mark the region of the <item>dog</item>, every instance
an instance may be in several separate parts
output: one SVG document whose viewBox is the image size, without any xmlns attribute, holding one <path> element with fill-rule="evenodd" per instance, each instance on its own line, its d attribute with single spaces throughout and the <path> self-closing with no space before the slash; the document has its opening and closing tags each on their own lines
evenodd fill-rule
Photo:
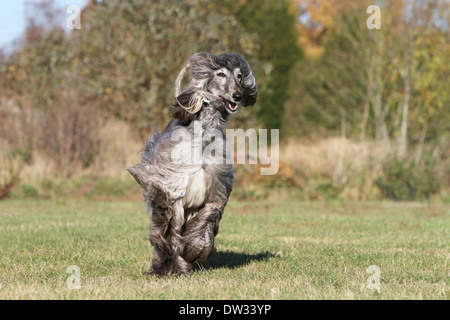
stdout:
<svg viewBox="0 0 450 320">
<path fill-rule="evenodd" d="M 219 229 L 219 224 L 233 187 L 232 163 L 226 159 L 230 152 L 223 132 L 231 115 L 237 112 L 238 106 L 249 107 L 255 104 L 258 92 L 254 77 L 247 61 L 237 53 L 225 53 L 217 56 L 211 53 L 204 52 L 195 54 L 189 58 L 187 65 L 181 70 L 175 82 L 175 101 L 173 102 L 172 119 L 163 131 L 157 133 L 145 143 L 144 149 L 139 163 L 127 169 L 143 190 L 143 196 L 151 213 L 149 239 L 154 248 L 151 267 L 148 273 L 156 275 L 189 274 L 194 267 L 198 267 L 213 251 L 215 238 Z M 190 69 L 189 85 L 181 92 L 180 88 L 184 74 Z M 216 145 L 214 155 L 204 155 L 205 151 Z M 204 132 L 199 138 L 195 137 L 196 131 Z M 199 155 L 197 161 L 193 161 L 193 155 Z"/>
</svg>

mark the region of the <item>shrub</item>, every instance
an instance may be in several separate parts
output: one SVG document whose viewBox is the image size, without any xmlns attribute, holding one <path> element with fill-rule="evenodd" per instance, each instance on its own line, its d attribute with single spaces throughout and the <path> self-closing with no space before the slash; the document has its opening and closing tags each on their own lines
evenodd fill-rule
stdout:
<svg viewBox="0 0 450 320">
<path fill-rule="evenodd" d="M 39 194 L 37 189 L 32 185 L 30 184 L 23 184 L 21 190 L 22 188 L 22 193 L 25 198 L 39 198 Z"/>
<path fill-rule="evenodd" d="M 89 167 L 91 165 L 98 154 L 99 146 L 99 142 L 98 131 L 103 121 L 98 115 L 93 106 L 84 106 L 73 101 L 65 106 L 58 107 L 46 114 L 46 125 L 42 130 L 42 140 L 47 142 L 40 147 L 50 159 L 54 159 L 58 172 L 58 176 L 69 177 L 80 169 Z"/>
<path fill-rule="evenodd" d="M 0 154 L 0 200 L 5 199 L 10 197 L 12 190 L 19 181 L 19 177 L 23 166 L 23 162 L 20 157 L 15 155 L 11 152 L 4 155 Z"/>
<path fill-rule="evenodd" d="M 429 154 L 425 159 L 423 166 L 417 165 L 414 161 L 400 160 L 396 160 L 386 161 L 383 166 L 383 174 L 375 180 L 375 184 L 380 190 L 384 197 L 395 200 L 418 200 L 428 198 L 433 194 L 437 193 L 440 189 L 440 185 L 439 181 L 434 174 L 435 159 Z"/>
</svg>

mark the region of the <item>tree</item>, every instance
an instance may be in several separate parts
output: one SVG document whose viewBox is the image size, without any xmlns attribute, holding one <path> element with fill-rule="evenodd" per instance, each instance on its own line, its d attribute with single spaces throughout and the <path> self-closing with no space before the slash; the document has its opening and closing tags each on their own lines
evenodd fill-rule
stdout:
<svg viewBox="0 0 450 320">
<path fill-rule="evenodd" d="M 37 109 L 48 109 L 61 107 L 58 101 L 63 96 L 75 92 L 81 104 L 92 105 L 99 105 L 106 114 L 114 116 L 128 122 L 143 134 L 147 136 L 149 123 L 166 124 L 171 117 L 171 103 L 174 96 L 173 89 L 175 78 L 190 56 L 196 52 L 207 51 L 220 53 L 226 51 L 239 51 L 245 56 L 252 56 L 252 38 L 248 37 L 245 47 L 235 35 L 237 29 L 242 38 L 246 39 L 246 32 L 233 16 L 220 13 L 209 1 L 199 0 L 187 2 L 179 0 L 159 0 L 151 1 L 139 0 L 128 2 L 112 0 L 99 3 L 92 2 L 83 12 L 82 25 L 81 30 L 73 30 L 68 38 L 61 30 L 52 30 L 32 46 L 26 47 L 12 57 L 11 61 L 16 67 L 15 80 L 4 85 L 13 91 L 26 92 L 29 98 Z"/>
<path fill-rule="evenodd" d="M 106 118 L 113 117 L 127 123 L 143 140 L 153 130 L 150 125 L 155 125 L 161 128 L 170 121 L 174 94 L 174 83 L 177 75 L 192 54 L 202 51 L 216 52 L 237 51 L 246 56 L 253 56 L 254 41 L 235 18 L 218 11 L 210 1 L 200 0 L 187 1 L 177 0 L 138 0 L 127 2 L 116 0 L 97 2 L 93 1 L 83 12 L 81 29 L 72 31 L 69 35 L 59 28 L 48 30 L 33 43 L 25 46 L 0 65 L 0 79 L 1 95 L 18 107 L 17 116 L 12 124 L 5 118 L 0 117 L 0 138 L 20 132 L 20 139 L 8 139 L 12 141 L 19 141 L 22 145 L 11 143 L 15 148 L 24 150 L 32 157 L 35 150 L 56 162 L 58 175 L 68 177 L 76 172 L 76 168 L 84 168 L 93 164 L 101 149 L 98 132 Z M 239 112 L 238 117 L 245 118 L 248 114 Z M 240 39 L 246 39 L 245 46 L 241 45 Z M 13 127 L 20 124 L 20 131 Z M 240 37 L 235 36 L 238 30 Z M 7 130 L 8 126 L 15 130 Z"/>
<path fill-rule="evenodd" d="M 330 31 L 335 27 L 337 19 L 343 10 L 355 6 L 355 1 L 345 0 L 290 0 L 298 13 L 298 19 L 297 28 L 300 41 L 302 43 L 307 54 L 314 57 L 318 57 L 324 53 L 324 44 Z"/>
<path fill-rule="evenodd" d="M 296 30 L 296 20 L 295 15 L 291 13 L 290 3 L 286 0 L 270 0 L 266 1 L 252 0 L 235 1 L 231 0 L 225 0 L 225 10 L 236 18 L 248 32 L 253 34 L 257 43 L 256 60 L 260 63 L 252 68 L 256 71 L 260 95 L 256 108 L 258 117 L 267 129 L 280 129 L 285 110 L 284 105 L 289 98 L 291 85 L 291 72 L 295 65 L 302 57 L 302 51 L 299 45 Z"/>
<path fill-rule="evenodd" d="M 449 30 L 441 24 L 448 18 L 448 0 L 446 11 L 441 9 L 442 2 L 435 0 L 412 1 L 408 0 L 393 0 L 386 4 L 385 11 L 387 16 L 384 41 L 378 44 L 385 55 L 385 63 L 391 70 L 392 87 L 397 88 L 386 96 L 386 104 L 398 106 L 391 131 L 396 140 L 395 150 L 398 158 L 403 159 L 407 156 L 409 140 L 424 140 L 428 125 L 425 120 L 428 111 L 436 108 L 436 101 L 442 105 L 442 98 L 446 99 L 445 90 L 441 90 L 437 84 L 433 87 L 425 84 L 430 84 L 430 78 L 439 78 L 442 73 L 448 72 L 448 66 L 440 63 L 445 56 L 445 45 Z M 411 132 L 411 126 L 416 124 L 418 120 L 422 122 L 422 129 L 417 132 Z M 437 93 L 441 98 L 425 100 L 424 97 L 432 95 Z M 440 67 L 436 69 L 436 62 Z"/>
<path fill-rule="evenodd" d="M 300 87 L 290 102 L 285 121 L 290 128 L 301 127 L 297 134 L 306 128 L 313 130 L 320 126 L 331 132 L 341 132 L 344 122 L 347 135 L 363 139 L 369 137 L 381 142 L 401 159 L 407 156 L 408 146 L 413 141 L 417 146 L 416 159 L 420 160 L 425 141 L 432 136 L 434 141 L 439 140 L 438 136 L 444 135 L 445 121 L 449 117 L 443 111 L 449 100 L 449 92 L 444 88 L 448 83 L 449 65 L 449 5 L 436 0 L 409 1 L 405 0 L 391 0 L 382 6 L 382 30 L 368 30 L 365 24 L 367 6 L 370 2 L 360 2 L 342 10 L 335 20 L 332 28 L 328 30 L 322 56 L 308 56 L 305 62 L 298 68 L 296 81 Z"/>
<path fill-rule="evenodd" d="M 362 6 L 355 9 L 347 9 L 337 18 L 335 27 L 328 31 L 328 39 L 324 45 L 324 53 L 321 57 L 309 56 L 296 69 L 294 82 L 298 85 L 298 89 L 290 103 L 285 119 L 291 129 L 299 133 L 303 130 L 315 130 L 318 126 L 330 131 L 340 132 L 344 122 L 346 127 L 346 134 L 355 135 L 358 127 L 362 120 L 362 107 L 367 99 L 367 83 L 370 53 L 373 48 L 365 23 L 365 14 L 361 15 Z"/>
</svg>

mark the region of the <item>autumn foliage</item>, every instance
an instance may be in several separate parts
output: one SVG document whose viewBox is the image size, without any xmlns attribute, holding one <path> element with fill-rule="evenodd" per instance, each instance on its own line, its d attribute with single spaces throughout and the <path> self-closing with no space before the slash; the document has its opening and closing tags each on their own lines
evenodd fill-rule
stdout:
<svg viewBox="0 0 450 320">
<path fill-rule="evenodd" d="M 281 131 L 280 174 L 269 178 L 256 176 L 257 168 L 237 167 L 238 187 L 251 197 L 264 197 L 284 188 L 297 191 L 306 198 L 339 197 L 361 199 L 389 196 L 396 176 L 407 182 L 408 172 L 417 172 L 415 183 L 429 186 L 429 181 L 440 181 L 419 193 L 429 196 L 445 192 L 450 184 L 450 117 L 449 109 L 450 101 L 450 6 L 448 0 L 389 0 L 380 4 L 381 30 L 369 30 L 366 24 L 369 15 L 365 9 L 375 1 L 327 0 L 248 0 L 230 1 L 182 0 L 90 1 L 82 12 L 82 29 L 69 32 L 57 22 L 65 10 L 59 11 L 52 0 L 44 0 L 27 6 L 27 29 L 12 54 L 0 56 L 0 198 L 23 185 L 50 185 L 79 177 L 121 176 L 124 167 L 134 161 L 145 138 L 152 133 L 152 125 L 162 128 L 170 119 L 174 79 L 190 55 L 198 51 L 239 52 L 251 63 L 261 96 L 252 110 L 241 110 L 229 125 L 234 128 L 277 128 Z M 389 170 L 390 164 L 395 164 L 395 171 Z M 379 151 L 372 154 L 367 148 Z"/>
</svg>

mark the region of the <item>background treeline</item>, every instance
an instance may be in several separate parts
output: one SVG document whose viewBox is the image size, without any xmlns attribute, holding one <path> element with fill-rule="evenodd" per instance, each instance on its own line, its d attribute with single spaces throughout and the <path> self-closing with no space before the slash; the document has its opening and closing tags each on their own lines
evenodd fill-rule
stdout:
<svg viewBox="0 0 450 320">
<path fill-rule="evenodd" d="M 277 176 L 261 177 L 256 166 L 235 166 L 238 197 L 249 198 L 292 195 L 307 199 L 328 198 L 361 199 L 388 198 L 405 200 L 435 197 L 446 199 L 450 180 L 450 124 L 450 6 L 448 0 L 390 0 L 380 3 L 382 30 L 369 30 L 366 25 L 368 7 L 374 1 L 324 0 L 243 0 L 237 1 L 175 0 L 91 1 L 82 11 L 82 29 L 68 32 L 57 24 L 58 17 L 68 15 L 57 9 L 52 1 L 45 0 L 29 6 L 28 27 L 15 52 L 0 59 L 0 196 L 52 197 L 64 194 L 90 196 L 122 196 L 140 194 L 123 168 L 137 161 L 144 139 L 153 132 L 152 123 L 161 129 L 170 119 L 174 80 L 189 56 L 198 51 L 223 52 L 239 52 L 250 62 L 259 86 L 260 98 L 253 110 L 241 110 L 230 124 L 230 128 L 279 128 L 281 133 L 280 172 Z"/>
</svg>

